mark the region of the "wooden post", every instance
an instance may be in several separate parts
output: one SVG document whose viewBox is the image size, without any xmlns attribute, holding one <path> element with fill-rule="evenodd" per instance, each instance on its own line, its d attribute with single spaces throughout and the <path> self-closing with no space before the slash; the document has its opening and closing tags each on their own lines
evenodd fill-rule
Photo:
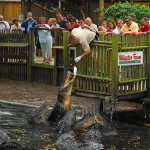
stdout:
<svg viewBox="0 0 150 150">
<path fill-rule="evenodd" d="M 63 62 L 64 66 L 64 77 L 66 77 L 67 72 L 69 69 L 69 50 L 68 43 L 69 45 L 68 40 L 68 39 L 70 32 L 68 31 L 63 31 L 63 60 L 64 64 Z"/>
<path fill-rule="evenodd" d="M 112 106 L 112 110 L 113 112 L 114 108 L 116 101 L 117 97 L 118 85 L 118 44 L 119 40 L 118 35 L 114 34 L 112 36 L 112 45 L 111 60 L 111 71 L 112 87 L 111 102 Z"/>
<path fill-rule="evenodd" d="M 100 8 L 104 8 L 104 0 L 99 0 L 99 6 Z M 99 15 L 99 16 L 101 19 L 104 18 L 104 12 L 102 10 Z"/>
<path fill-rule="evenodd" d="M 149 47 L 147 51 L 147 55 L 146 53 L 147 57 L 147 62 L 148 60 L 147 64 L 147 68 L 146 66 L 147 72 L 147 97 L 150 98 L 150 35 L 148 35 L 148 47 Z"/>
<path fill-rule="evenodd" d="M 31 81 L 31 64 L 33 61 L 33 56 L 34 58 L 33 54 L 33 50 L 35 50 L 35 46 L 34 35 L 34 31 L 35 30 L 31 29 L 29 35 L 28 34 L 29 38 L 29 46 L 28 55 L 27 70 L 27 80 L 30 81 Z"/>
</svg>

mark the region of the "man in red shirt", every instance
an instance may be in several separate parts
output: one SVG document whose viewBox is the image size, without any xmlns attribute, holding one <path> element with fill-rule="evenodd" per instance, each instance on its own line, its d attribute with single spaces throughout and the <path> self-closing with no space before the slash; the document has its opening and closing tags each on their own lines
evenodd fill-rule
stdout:
<svg viewBox="0 0 150 150">
<path fill-rule="evenodd" d="M 148 18 L 144 17 L 141 19 L 141 21 L 142 25 L 138 31 L 138 32 L 142 33 L 140 32 L 150 32 L 150 23 L 148 22 Z"/>
</svg>

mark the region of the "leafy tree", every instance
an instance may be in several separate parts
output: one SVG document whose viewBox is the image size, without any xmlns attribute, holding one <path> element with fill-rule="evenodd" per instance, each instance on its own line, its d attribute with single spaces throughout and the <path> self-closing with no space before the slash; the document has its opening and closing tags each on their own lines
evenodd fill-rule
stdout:
<svg viewBox="0 0 150 150">
<path fill-rule="evenodd" d="M 103 19 L 110 20 L 115 20 L 115 21 L 119 19 L 123 19 L 124 21 L 125 16 L 131 16 L 135 22 L 137 22 L 139 24 L 141 19 L 144 17 L 145 17 L 149 18 L 150 16 L 150 7 L 147 7 L 143 5 L 135 4 L 133 5 L 127 1 L 123 3 L 121 2 L 115 3 L 107 8 L 98 8 L 94 11 L 97 12 L 104 11 L 104 17 L 106 18 L 100 18 L 100 20 L 105 20 Z"/>
</svg>

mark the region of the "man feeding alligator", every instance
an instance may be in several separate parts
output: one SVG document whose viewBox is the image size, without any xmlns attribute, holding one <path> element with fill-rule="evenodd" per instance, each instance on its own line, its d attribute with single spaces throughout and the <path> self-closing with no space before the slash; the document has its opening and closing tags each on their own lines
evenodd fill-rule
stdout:
<svg viewBox="0 0 150 150">
<path fill-rule="evenodd" d="M 84 29 L 78 28 L 74 28 L 71 32 L 71 33 L 69 37 L 69 43 L 73 45 L 80 44 L 81 44 L 82 48 L 84 51 L 82 55 L 75 58 L 75 63 L 79 62 L 82 58 L 88 55 L 91 51 L 90 46 L 89 47 L 90 41 L 91 43 L 93 39 L 94 41 L 96 34 L 97 33 L 86 28 Z"/>
</svg>

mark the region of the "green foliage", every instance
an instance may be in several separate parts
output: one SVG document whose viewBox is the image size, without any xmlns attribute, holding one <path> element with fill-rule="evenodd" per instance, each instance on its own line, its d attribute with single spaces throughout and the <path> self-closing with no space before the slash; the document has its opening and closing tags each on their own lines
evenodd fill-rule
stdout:
<svg viewBox="0 0 150 150">
<path fill-rule="evenodd" d="M 131 16 L 133 19 L 135 23 L 136 21 L 139 25 L 141 19 L 144 17 L 147 17 L 149 20 L 150 14 L 150 7 L 147 7 L 143 5 L 135 4 L 133 5 L 127 1 L 123 3 L 121 2 L 115 3 L 107 8 L 98 8 L 94 11 L 97 12 L 99 12 L 104 11 L 105 19 L 106 20 L 110 20 L 110 19 L 115 21 L 119 19 L 123 19 L 124 21 L 125 16 Z"/>
</svg>

